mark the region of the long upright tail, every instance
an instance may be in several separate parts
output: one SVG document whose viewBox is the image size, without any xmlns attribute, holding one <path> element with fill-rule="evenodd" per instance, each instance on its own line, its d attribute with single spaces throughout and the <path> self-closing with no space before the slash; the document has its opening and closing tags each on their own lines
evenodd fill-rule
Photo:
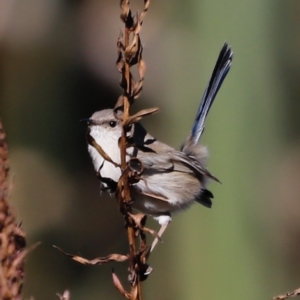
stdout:
<svg viewBox="0 0 300 300">
<path fill-rule="evenodd" d="M 221 50 L 210 80 L 202 98 L 192 129 L 191 133 L 189 137 L 189 142 L 192 144 L 197 144 L 204 130 L 206 117 L 222 83 L 226 76 L 231 66 L 232 61 L 233 57 L 233 53 L 230 46 L 225 42 Z"/>
</svg>

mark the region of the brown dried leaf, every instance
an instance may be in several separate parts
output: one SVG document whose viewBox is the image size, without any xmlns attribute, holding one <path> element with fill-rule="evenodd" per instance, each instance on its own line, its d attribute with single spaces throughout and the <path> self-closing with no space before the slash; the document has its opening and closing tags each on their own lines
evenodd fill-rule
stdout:
<svg viewBox="0 0 300 300">
<path fill-rule="evenodd" d="M 132 95 L 134 99 L 136 99 L 140 96 L 142 89 L 143 84 L 143 80 L 141 80 L 137 82 L 133 88 Z"/>
<path fill-rule="evenodd" d="M 148 233 L 152 235 L 157 238 L 158 238 L 159 241 L 162 242 L 162 240 L 160 236 L 159 236 L 157 232 L 147 227 L 142 227 L 139 229 L 143 230 L 143 231 Z"/>
<path fill-rule="evenodd" d="M 137 54 L 139 49 L 140 43 L 139 45 L 139 40 L 138 35 L 134 35 L 133 39 L 132 40 L 131 44 L 126 47 L 124 53 L 125 61 L 132 66 L 137 63 Z"/>
<path fill-rule="evenodd" d="M 90 145 L 93 146 L 104 159 L 110 162 L 116 167 L 120 167 L 120 165 L 114 162 L 102 148 L 88 132 L 87 136 L 87 140 Z"/>
<path fill-rule="evenodd" d="M 123 120 L 123 115 L 124 115 L 123 111 L 124 107 L 124 96 L 122 95 L 120 96 L 119 96 L 116 105 L 115 103 L 114 112 L 115 117 L 119 120 Z"/>
<path fill-rule="evenodd" d="M 146 69 L 146 65 L 144 61 L 145 60 L 140 59 L 139 61 L 138 70 L 140 79 L 143 79 L 145 74 Z"/>
<path fill-rule="evenodd" d="M 133 27 L 132 30 L 134 34 L 139 34 L 139 33 L 141 30 L 141 22 L 140 15 L 141 14 L 137 13 L 135 18 L 136 20 L 136 22 L 135 22 Z"/>
<path fill-rule="evenodd" d="M 128 213 L 129 216 L 133 219 L 135 223 L 139 228 L 143 227 L 146 222 L 147 216 L 147 215 L 140 213 L 134 214 Z"/>
<path fill-rule="evenodd" d="M 116 63 L 117 68 L 120 73 L 124 70 L 124 66 L 125 62 L 123 58 L 123 52 L 125 48 L 123 42 L 123 34 L 121 30 L 117 40 L 117 44 L 118 56 Z"/>
<path fill-rule="evenodd" d="M 141 94 L 142 90 L 142 87 L 140 90 L 135 93 L 133 99 L 135 100 L 139 98 Z"/>
<path fill-rule="evenodd" d="M 124 70 L 125 66 L 125 62 L 123 58 L 123 54 L 121 53 L 122 52 L 118 53 L 118 58 L 116 63 L 117 69 L 121 74 Z"/>
<path fill-rule="evenodd" d="M 138 34 L 135 34 L 132 41 L 130 45 L 126 47 L 124 54 L 125 58 L 125 60 L 130 66 L 130 67 L 136 64 L 140 61 L 142 55 L 143 47 L 142 47 L 140 38 Z"/>
<path fill-rule="evenodd" d="M 128 299 L 133 299 L 130 296 L 130 295 L 124 288 L 121 282 L 118 277 L 114 272 L 114 268 L 112 271 L 112 278 L 114 286 L 115 286 L 120 293 Z"/>
<path fill-rule="evenodd" d="M 144 0 L 144 11 L 147 11 L 150 5 L 150 0 Z"/>
<path fill-rule="evenodd" d="M 134 221 L 137 227 L 141 230 L 150 234 L 159 239 L 159 241 L 162 241 L 161 237 L 153 230 L 149 228 L 145 227 L 144 226 L 144 225 L 146 221 L 147 216 L 141 213 L 136 214 L 132 214 L 128 212 L 128 214 Z"/>
<path fill-rule="evenodd" d="M 120 17 L 122 21 L 126 24 L 127 20 L 130 15 L 131 18 L 130 4 L 130 0 L 121 0 L 120 3 L 121 13 Z"/>
<path fill-rule="evenodd" d="M 143 51 L 143 47 L 141 43 L 140 37 L 141 36 L 137 35 L 137 52 L 133 60 L 131 61 L 131 65 L 135 65 L 136 64 L 141 60 Z"/>
<path fill-rule="evenodd" d="M 108 263 L 113 261 L 118 262 L 123 262 L 129 259 L 127 255 L 115 254 L 111 254 L 105 257 L 101 257 L 90 260 L 87 259 L 79 256 L 67 253 L 65 251 L 58 247 L 54 245 L 52 246 L 57 249 L 67 256 L 76 261 L 82 264 L 87 265 L 97 265 L 105 263 Z"/>
<path fill-rule="evenodd" d="M 130 30 L 132 29 L 134 22 L 134 18 L 132 16 L 131 9 L 130 11 L 129 6 L 124 13 L 121 13 L 120 17 L 123 22 L 125 23 L 125 27 L 129 29 Z"/>
<path fill-rule="evenodd" d="M 125 91 L 127 90 L 127 83 L 128 85 L 127 80 L 125 74 L 125 68 L 124 68 L 121 73 L 121 79 L 119 83 L 120 87 Z M 131 77 L 131 74 L 130 75 Z"/>
<path fill-rule="evenodd" d="M 151 247 L 146 247 L 143 251 L 140 257 L 140 259 L 141 263 L 145 265 L 151 253 Z M 148 268 L 152 268 L 149 266 L 147 266 L 147 270 L 143 273 L 147 273 L 150 274 L 150 270 L 149 272 Z M 152 272 L 152 269 L 151 270 Z"/>
<path fill-rule="evenodd" d="M 117 42 L 118 51 L 124 51 L 125 48 L 123 42 L 123 33 L 121 29 L 118 37 Z"/>
<path fill-rule="evenodd" d="M 142 26 L 143 20 L 144 19 L 147 12 L 150 4 L 150 0 L 144 0 L 144 10 L 140 13 L 139 17 L 139 21 Z"/>
<path fill-rule="evenodd" d="M 137 122 L 143 118 L 144 117 L 152 114 L 157 112 L 160 109 L 157 107 L 154 108 L 144 109 L 133 115 L 128 118 L 127 119 L 123 125 L 126 126 L 127 126 L 133 123 Z"/>
<path fill-rule="evenodd" d="M 130 74 L 130 79 L 131 87 L 131 91 L 130 95 L 127 96 L 133 96 L 132 95 L 132 90 L 136 83 L 136 82 L 131 73 Z M 132 100 L 131 97 L 129 97 L 130 104 L 132 104 Z"/>
</svg>

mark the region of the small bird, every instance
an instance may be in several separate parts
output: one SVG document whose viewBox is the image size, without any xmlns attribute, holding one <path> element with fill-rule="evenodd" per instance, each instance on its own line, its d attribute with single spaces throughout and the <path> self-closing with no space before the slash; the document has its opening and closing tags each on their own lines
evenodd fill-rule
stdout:
<svg viewBox="0 0 300 300">
<path fill-rule="evenodd" d="M 143 170 L 139 181 L 130 185 L 132 207 L 145 214 L 152 216 L 161 226 L 157 236 L 161 237 L 171 220 L 171 215 L 187 208 L 192 204 L 196 202 L 211 208 L 213 195 L 206 187 L 210 179 L 218 181 L 206 168 L 206 164 L 208 153 L 206 146 L 198 144 L 204 130 L 206 117 L 219 89 L 231 66 L 233 53 L 229 45 L 225 43 L 221 50 L 210 80 L 201 101 L 190 133 L 179 151 L 157 140 L 147 132 L 145 128 L 138 122 L 132 124 L 129 133 L 134 145 L 127 149 L 127 161 L 134 156 L 142 163 Z M 120 164 L 120 151 L 118 143 L 122 133 L 122 122 L 115 117 L 113 109 L 105 109 L 94 113 L 90 118 L 85 120 L 88 126 L 88 133 L 111 159 L 114 163 L 103 157 L 94 146 L 88 144 L 88 151 L 90 155 L 95 169 L 102 179 L 101 190 L 107 190 L 114 194 L 122 170 L 115 164 Z M 151 246 L 151 252 L 159 240 L 155 238 Z"/>
</svg>

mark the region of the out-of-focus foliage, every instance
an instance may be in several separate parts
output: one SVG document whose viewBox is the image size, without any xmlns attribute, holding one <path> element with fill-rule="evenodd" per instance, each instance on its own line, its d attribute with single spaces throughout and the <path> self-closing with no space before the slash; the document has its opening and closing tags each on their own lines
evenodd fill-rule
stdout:
<svg viewBox="0 0 300 300">
<path fill-rule="evenodd" d="M 210 149 L 209 169 L 223 184 L 211 183 L 210 188 L 215 196 L 213 208 L 209 210 L 196 205 L 185 213 L 174 217 L 162 244 L 158 246 L 150 260 L 154 271 L 145 284 L 144 299 L 267 299 L 298 287 L 300 280 L 299 250 L 300 222 L 300 187 L 298 178 L 300 173 L 300 119 L 299 82 L 300 78 L 299 1 L 152 1 L 141 35 L 144 51 L 143 56 L 147 66 L 143 93 L 133 109 L 161 106 L 160 113 L 147 119 L 144 123 L 154 136 L 178 148 L 187 134 L 219 51 L 225 39 L 232 46 L 235 54 L 233 66 L 210 112 L 203 141 Z M 86 150 L 85 129 L 78 120 L 89 116 L 96 110 L 113 106 L 121 90 L 118 85 L 119 77 L 115 64 L 117 57 L 116 42 L 121 25 L 118 1 L 80 0 L 76 1 L 29 0 L 25 1 L 0 1 L 0 115 L 8 135 L 13 176 L 14 189 L 11 199 L 27 233 L 29 245 L 41 240 L 42 245 L 28 256 L 25 298 L 55 299 L 55 293 L 70 289 L 72 299 L 121 299 L 111 282 L 111 266 L 82 266 L 64 256 L 51 246 L 55 244 L 69 252 L 90 258 L 127 252 L 126 233 L 115 200 L 106 196 L 99 198 L 99 186 Z M 114 264 L 115 271 L 126 281 L 126 264 Z M 132 0 L 133 11 L 142 7 L 142 2 Z"/>
</svg>

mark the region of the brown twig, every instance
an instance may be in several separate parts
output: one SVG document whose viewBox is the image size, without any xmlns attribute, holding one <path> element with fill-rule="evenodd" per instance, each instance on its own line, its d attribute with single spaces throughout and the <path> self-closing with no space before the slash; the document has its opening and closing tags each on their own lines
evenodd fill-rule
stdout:
<svg viewBox="0 0 300 300">
<path fill-rule="evenodd" d="M 90 260 L 84 258 L 77 255 L 66 253 L 65 251 L 58 247 L 54 245 L 52 246 L 57 249 L 67 256 L 76 261 L 82 264 L 87 265 L 100 265 L 105 263 L 114 262 L 112 261 L 119 262 L 123 262 L 127 260 L 128 260 L 128 256 L 119 254 L 111 254 L 105 257 L 101 257 Z"/>
<path fill-rule="evenodd" d="M 111 254 L 105 257 L 101 257 L 91 260 L 75 255 L 69 254 L 55 246 L 59 250 L 79 263 L 93 265 L 101 264 L 113 261 L 123 262 L 129 260 L 129 281 L 131 285 L 130 292 L 126 291 L 114 271 L 112 274 L 113 283 L 120 293 L 125 297 L 132 300 L 142 300 L 142 293 L 141 282 L 145 280 L 152 271 L 152 268 L 146 263 L 150 253 L 149 248 L 146 243 L 146 232 L 156 236 L 158 234 L 145 226 L 146 220 L 146 216 L 142 214 L 134 215 L 131 210 L 131 203 L 132 201 L 130 193 L 131 184 L 142 180 L 143 165 L 137 157 L 130 157 L 128 160 L 127 148 L 132 146 L 131 139 L 127 136 L 132 124 L 137 122 L 144 117 L 152 114 L 156 112 L 158 108 L 143 109 L 130 117 L 130 106 L 140 96 L 143 85 L 145 70 L 145 64 L 142 58 L 142 53 L 143 49 L 140 39 L 140 32 L 142 24 L 150 3 L 150 0 L 144 0 L 144 9 L 133 18 L 130 8 L 130 0 L 120 0 L 121 14 L 121 19 L 125 25 L 124 35 L 121 31 L 117 40 L 118 57 L 116 64 L 118 70 L 121 74 L 120 86 L 122 87 L 123 93 L 119 98 L 114 109 L 115 117 L 122 121 L 122 133 L 119 143 L 121 163 L 120 165 L 112 161 L 108 153 L 105 153 L 102 147 L 96 143 L 95 139 L 87 133 L 87 142 L 96 149 L 103 158 L 121 169 L 122 174 L 117 184 L 108 178 L 102 178 L 100 172 L 96 173 L 100 181 L 104 182 L 110 187 L 111 191 L 116 191 L 116 195 L 120 208 L 125 220 L 129 245 L 129 255 Z M 131 68 L 137 64 L 138 81 L 136 81 L 131 72 Z"/>
<path fill-rule="evenodd" d="M 142 300 L 142 295 L 141 282 L 143 278 L 143 274 L 146 265 L 145 260 L 141 262 L 141 257 L 146 250 L 145 237 L 141 238 L 144 248 L 137 250 L 136 237 L 138 232 L 141 232 L 140 227 L 136 224 L 136 220 L 131 213 L 131 208 L 129 204 L 131 200 L 129 179 L 130 173 L 128 169 L 126 158 L 127 138 L 128 126 L 148 114 L 148 111 L 143 111 L 134 116 L 130 117 L 129 111 L 131 105 L 139 96 L 141 92 L 144 78 L 145 69 L 145 65 L 142 59 L 142 48 L 139 35 L 144 18 L 149 6 L 150 1 L 144 0 L 144 10 L 133 19 L 129 0 L 121 0 L 120 4 L 121 10 L 121 19 L 125 25 L 125 36 L 123 45 L 123 34 L 120 33 L 117 44 L 118 48 L 118 54 L 117 67 L 121 74 L 121 78 L 120 85 L 124 91 L 123 96 L 120 97 L 115 107 L 115 112 L 121 108 L 123 112 L 122 117 L 123 130 L 119 145 L 121 156 L 121 163 L 122 175 L 118 183 L 117 197 L 120 205 L 120 210 L 124 216 L 126 224 L 129 246 L 129 259 L 130 263 L 129 274 L 131 285 L 131 289 L 130 293 L 126 292 L 114 272 L 113 274 L 113 281 L 116 287 L 120 292 L 124 296 L 134 300 Z M 131 66 L 138 64 L 139 81 L 135 82 L 131 73 Z M 153 113 L 156 109 L 149 111 L 149 114 Z"/>
<path fill-rule="evenodd" d="M 300 295 L 300 288 L 297 289 L 292 292 L 287 292 L 286 294 L 280 295 L 277 296 L 272 299 L 275 300 L 284 300 L 290 298 L 295 297 Z"/>
</svg>

